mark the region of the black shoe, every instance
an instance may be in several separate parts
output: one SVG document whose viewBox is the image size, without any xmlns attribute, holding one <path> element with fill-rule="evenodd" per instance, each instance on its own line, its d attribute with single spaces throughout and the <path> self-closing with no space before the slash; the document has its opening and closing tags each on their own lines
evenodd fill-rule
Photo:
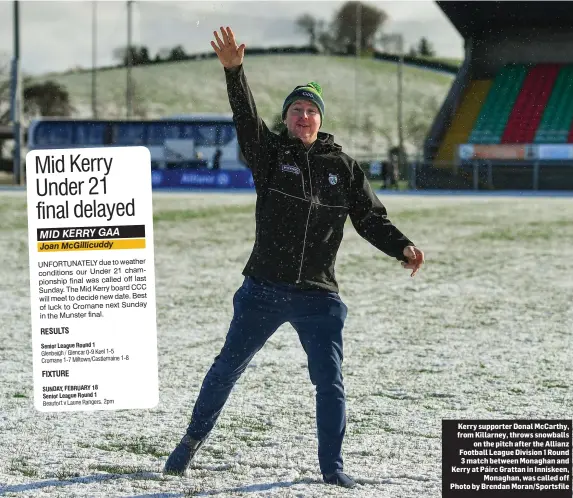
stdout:
<svg viewBox="0 0 573 498">
<path fill-rule="evenodd" d="M 330 474 L 323 474 L 323 479 L 325 483 L 339 486 L 347 488 L 353 488 L 356 486 L 356 482 L 346 474 L 340 471 Z"/>
<path fill-rule="evenodd" d="M 198 441 L 193 439 L 186 434 L 170 455 L 164 467 L 164 474 L 176 475 L 181 476 L 185 473 L 191 461 L 199 449 L 203 444 L 205 440 Z"/>
</svg>

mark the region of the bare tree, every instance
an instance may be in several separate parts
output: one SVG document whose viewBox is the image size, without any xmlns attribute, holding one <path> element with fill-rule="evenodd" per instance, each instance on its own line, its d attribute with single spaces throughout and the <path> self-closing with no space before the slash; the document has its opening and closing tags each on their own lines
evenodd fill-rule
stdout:
<svg viewBox="0 0 573 498">
<path fill-rule="evenodd" d="M 23 109 L 24 113 L 27 117 L 38 116 L 55 116 L 59 117 L 70 116 L 74 110 L 70 102 L 69 94 L 63 85 L 52 81 L 47 81 L 40 83 L 30 83 L 26 84 L 23 90 L 23 95 L 24 105 Z"/>
<path fill-rule="evenodd" d="M 337 45 L 335 37 L 332 32 L 332 28 L 326 24 L 324 20 L 320 20 L 318 24 L 318 44 L 320 48 L 323 52 L 330 53 L 337 51 Z"/>
<path fill-rule="evenodd" d="M 122 66 L 128 66 L 129 56 L 131 53 L 131 60 L 133 66 L 148 64 L 150 62 L 149 49 L 145 46 L 131 46 L 129 50 L 125 47 L 121 47 L 114 49 L 113 54 L 114 59 L 118 60 Z"/>
<path fill-rule="evenodd" d="M 309 14 L 304 14 L 297 18 L 296 24 L 299 30 L 303 32 L 309 36 L 310 44 L 312 47 L 316 46 L 318 37 L 318 20 L 313 16 Z"/>
<path fill-rule="evenodd" d="M 168 59 L 172 61 L 181 61 L 186 59 L 187 55 L 182 45 L 177 45 L 171 49 L 169 54 Z"/>
<path fill-rule="evenodd" d="M 357 26 L 359 22 L 361 27 L 361 37 L 360 44 L 363 49 L 368 49 L 374 47 L 374 39 L 376 34 L 389 17 L 384 11 L 371 5 L 355 1 L 348 1 L 342 5 L 338 12 L 334 15 L 333 27 L 335 39 L 340 49 L 346 48 L 350 52 L 355 52 L 356 39 L 357 33 Z M 361 7 L 360 12 L 360 19 L 357 18 L 357 7 L 359 3 Z"/>
<path fill-rule="evenodd" d="M 431 43 L 426 37 L 422 37 L 419 41 L 417 49 L 417 51 L 420 56 L 425 56 L 430 57 L 435 56 L 435 51 L 432 44 Z"/>
</svg>

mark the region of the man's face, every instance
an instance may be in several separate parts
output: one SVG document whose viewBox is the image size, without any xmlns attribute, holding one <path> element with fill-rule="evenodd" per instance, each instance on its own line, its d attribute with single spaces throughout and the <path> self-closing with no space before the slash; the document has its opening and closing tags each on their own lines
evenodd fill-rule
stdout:
<svg viewBox="0 0 573 498">
<path fill-rule="evenodd" d="M 289 106 L 284 122 L 290 134 L 295 137 L 301 139 L 304 144 L 309 145 L 313 143 L 317 138 L 318 131 L 321 124 L 321 117 L 318 107 L 312 102 L 304 100 L 297 100 Z"/>
</svg>

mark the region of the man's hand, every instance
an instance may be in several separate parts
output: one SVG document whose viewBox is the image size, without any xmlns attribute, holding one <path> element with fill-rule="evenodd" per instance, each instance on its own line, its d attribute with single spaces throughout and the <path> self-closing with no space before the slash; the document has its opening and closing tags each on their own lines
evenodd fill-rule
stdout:
<svg viewBox="0 0 573 498">
<path fill-rule="evenodd" d="M 407 246 L 403 251 L 403 255 L 408 259 L 408 263 L 402 262 L 402 266 L 407 269 L 413 269 L 411 277 L 414 277 L 423 263 L 424 263 L 424 254 L 421 250 L 414 246 Z"/>
<path fill-rule="evenodd" d="M 236 67 L 242 64 L 244 55 L 245 44 L 241 44 L 238 48 L 236 43 L 233 31 L 228 26 L 225 30 L 222 26 L 220 29 L 223 39 L 222 41 L 221 39 L 216 31 L 213 32 L 217 42 L 211 41 L 211 45 L 216 53 L 220 61 L 225 68 L 231 68 Z"/>
</svg>

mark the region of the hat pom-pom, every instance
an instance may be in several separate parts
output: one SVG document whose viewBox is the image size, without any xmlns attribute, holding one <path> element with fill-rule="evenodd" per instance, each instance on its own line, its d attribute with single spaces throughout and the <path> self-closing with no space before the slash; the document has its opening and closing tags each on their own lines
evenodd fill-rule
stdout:
<svg viewBox="0 0 573 498">
<path fill-rule="evenodd" d="M 319 95 L 322 95 L 322 89 L 320 85 L 318 83 L 314 82 L 310 82 L 308 85 L 308 86 L 313 88 L 317 91 Z"/>
</svg>

